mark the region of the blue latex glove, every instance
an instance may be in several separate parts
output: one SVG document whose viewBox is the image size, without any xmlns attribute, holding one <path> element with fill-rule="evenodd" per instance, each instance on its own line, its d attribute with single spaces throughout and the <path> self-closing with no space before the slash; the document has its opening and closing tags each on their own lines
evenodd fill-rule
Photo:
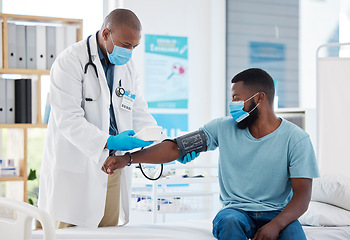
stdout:
<svg viewBox="0 0 350 240">
<path fill-rule="evenodd" d="M 199 153 L 194 152 L 196 151 L 192 151 L 192 152 L 187 154 L 182 158 L 177 159 L 177 161 L 178 161 L 183 164 L 185 164 L 189 162 L 190 162 L 196 158 L 201 154 Z"/>
<path fill-rule="evenodd" d="M 134 149 L 148 146 L 154 142 L 150 141 L 146 141 L 138 139 L 134 137 L 135 133 L 133 130 L 126 130 L 128 131 L 124 131 L 119 134 L 115 136 L 110 136 L 107 140 L 107 147 L 109 150 L 113 150 L 126 151 Z"/>
</svg>

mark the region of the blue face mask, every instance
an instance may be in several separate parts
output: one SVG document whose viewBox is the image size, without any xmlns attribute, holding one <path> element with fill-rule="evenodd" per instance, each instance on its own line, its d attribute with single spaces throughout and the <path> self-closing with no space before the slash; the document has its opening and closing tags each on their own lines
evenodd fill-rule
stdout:
<svg viewBox="0 0 350 240">
<path fill-rule="evenodd" d="M 251 111 L 247 112 L 243 110 L 244 106 L 244 103 L 248 101 L 257 95 L 260 92 L 256 93 L 256 94 L 244 101 L 231 101 L 229 104 L 230 113 L 233 118 L 234 119 L 235 119 L 237 123 L 240 122 L 249 116 L 251 112 L 255 110 L 260 103 L 257 104 Z"/>
<path fill-rule="evenodd" d="M 115 45 L 111 35 L 110 34 L 114 47 L 112 53 L 109 53 L 106 46 L 106 41 L 105 43 L 106 51 L 110 62 L 115 65 L 123 65 L 127 63 L 131 59 L 132 55 L 132 50 Z"/>
</svg>

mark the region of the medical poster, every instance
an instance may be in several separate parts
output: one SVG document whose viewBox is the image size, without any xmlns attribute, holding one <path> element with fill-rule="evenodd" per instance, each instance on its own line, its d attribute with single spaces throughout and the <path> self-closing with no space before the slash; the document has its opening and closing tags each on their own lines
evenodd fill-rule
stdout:
<svg viewBox="0 0 350 240">
<path fill-rule="evenodd" d="M 166 137 L 173 139 L 184 134 L 186 132 L 188 132 L 188 114 L 186 113 L 180 113 L 181 111 L 177 113 L 168 113 L 160 111 L 153 110 L 157 112 L 153 112 L 152 115 L 155 119 L 157 122 L 157 124 L 163 128 L 163 132 L 168 136 Z M 164 165 L 172 164 L 176 164 L 175 163 L 174 161 Z M 150 109 L 151 113 L 152 109 Z"/>
<path fill-rule="evenodd" d="M 166 36 L 158 35 L 145 35 L 145 97 L 148 103 L 149 108 L 176 109 L 187 109 L 188 105 L 188 44 L 187 37 Z"/>
<path fill-rule="evenodd" d="M 188 131 L 188 115 L 184 113 L 152 113 L 152 115 L 155 119 L 157 122 L 157 124 L 163 128 L 163 132 L 170 138 L 174 138 L 178 136 L 183 135 L 182 133 Z"/>
</svg>

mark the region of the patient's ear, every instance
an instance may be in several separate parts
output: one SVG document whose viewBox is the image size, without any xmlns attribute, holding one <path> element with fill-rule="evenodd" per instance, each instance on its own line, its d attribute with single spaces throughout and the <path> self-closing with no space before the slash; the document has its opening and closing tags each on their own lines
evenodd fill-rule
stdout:
<svg viewBox="0 0 350 240">
<path fill-rule="evenodd" d="M 257 96 L 258 96 L 258 102 L 256 103 L 261 103 L 267 100 L 266 94 L 263 92 L 259 92 Z"/>
</svg>

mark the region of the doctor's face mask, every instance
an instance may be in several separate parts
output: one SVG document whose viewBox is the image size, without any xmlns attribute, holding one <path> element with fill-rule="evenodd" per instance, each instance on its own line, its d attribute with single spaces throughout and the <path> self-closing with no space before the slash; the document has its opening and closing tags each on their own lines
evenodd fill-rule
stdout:
<svg viewBox="0 0 350 240">
<path fill-rule="evenodd" d="M 111 31 L 109 29 L 111 39 L 114 46 L 112 53 L 109 53 L 107 49 L 106 42 L 105 43 L 106 52 L 110 62 L 115 65 L 123 65 L 127 63 L 131 59 L 132 55 L 132 49 L 131 49 L 120 47 L 116 45 L 115 44 L 112 37 Z"/>
</svg>

